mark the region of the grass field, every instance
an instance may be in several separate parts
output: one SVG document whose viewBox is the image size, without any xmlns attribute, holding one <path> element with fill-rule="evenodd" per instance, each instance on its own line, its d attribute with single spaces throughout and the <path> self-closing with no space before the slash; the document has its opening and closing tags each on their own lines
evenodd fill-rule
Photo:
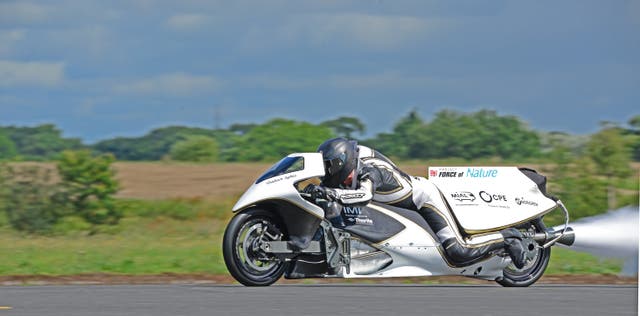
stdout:
<svg viewBox="0 0 640 316">
<path fill-rule="evenodd" d="M 21 234 L 9 228 L 4 219 L 0 216 L 0 275 L 34 274 L 39 275 L 63 275 L 83 273 L 113 273 L 136 274 L 177 273 L 202 273 L 221 274 L 226 272 L 221 254 L 221 236 L 225 226 L 231 215 L 230 209 L 237 198 L 259 174 L 268 168 L 269 164 L 215 164 L 211 165 L 160 163 L 116 163 L 116 167 L 122 188 L 119 194 L 119 207 L 126 214 L 118 226 L 100 228 L 99 234 L 88 236 L 88 225 L 78 219 L 68 218 L 59 223 L 50 236 L 33 236 Z M 586 254 L 555 248 L 547 274 L 615 274 L 620 272 L 622 263 L 616 260 L 602 259 Z M 409 174 L 426 175 L 426 164 L 410 162 L 402 166 Z"/>
<path fill-rule="evenodd" d="M 87 237 L 80 231 L 62 236 L 51 237 L 33 236 L 23 236 L 5 229 L 0 232 L 0 253 L 4 255 L 0 263 L 0 275 L 22 275 L 26 274 L 47 275 L 57 275 L 91 273 L 152 274 L 167 273 L 226 273 L 221 254 L 221 236 L 226 222 L 212 218 L 200 218 L 196 220 L 183 221 L 164 217 L 152 218 L 131 217 L 123 220 L 118 230 Z M 616 274 L 620 272 L 621 262 L 616 260 L 602 259 L 589 255 L 555 247 L 547 274 Z"/>
</svg>

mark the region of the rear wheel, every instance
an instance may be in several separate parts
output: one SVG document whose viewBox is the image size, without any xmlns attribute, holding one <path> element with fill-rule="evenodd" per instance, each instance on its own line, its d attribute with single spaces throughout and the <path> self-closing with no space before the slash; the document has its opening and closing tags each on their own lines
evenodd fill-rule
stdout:
<svg viewBox="0 0 640 316">
<path fill-rule="evenodd" d="M 525 238 L 523 242 L 528 251 L 527 256 L 527 261 L 524 267 L 520 269 L 516 268 L 514 264 L 510 263 L 503 271 L 504 277 L 497 282 L 503 286 L 508 287 L 526 287 L 536 282 L 543 274 L 549 262 L 551 252 L 551 248 L 541 248 L 539 244 L 530 238 Z M 539 219 L 531 223 L 528 229 L 533 232 L 543 232 L 546 228 L 541 219 Z"/>
<path fill-rule="evenodd" d="M 265 253 L 260 247 L 261 242 L 268 241 L 282 240 L 284 233 L 283 227 L 280 222 L 272 213 L 257 209 L 251 209 L 238 214 L 231 220 L 226 229 L 223 240 L 223 256 L 228 270 L 237 281 L 247 286 L 267 286 L 277 281 L 285 271 L 285 263 L 271 254 Z"/>
</svg>

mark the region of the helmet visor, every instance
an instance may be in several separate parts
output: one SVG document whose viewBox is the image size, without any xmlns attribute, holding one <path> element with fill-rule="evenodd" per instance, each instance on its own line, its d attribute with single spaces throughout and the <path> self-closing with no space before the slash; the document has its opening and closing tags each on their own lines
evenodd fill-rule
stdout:
<svg viewBox="0 0 640 316">
<path fill-rule="evenodd" d="M 336 157 L 324 160 L 324 164 L 326 172 L 330 175 L 334 175 L 338 173 L 343 167 L 345 165 L 346 159 L 346 155 L 345 153 L 341 153 Z"/>
</svg>

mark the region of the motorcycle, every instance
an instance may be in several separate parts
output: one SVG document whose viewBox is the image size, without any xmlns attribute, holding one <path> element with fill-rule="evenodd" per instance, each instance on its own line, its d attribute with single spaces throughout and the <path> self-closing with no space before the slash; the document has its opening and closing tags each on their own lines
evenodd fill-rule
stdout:
<svg viewBox="0 0 640 316">
<path fill-rule="evenodd" d="M 375 202 L 362 206 L 349 206 L 304 192 L 304 188 L 311 183 L 318 184 L 325 173 L 321 153 L 294 153 L 280 160 L 256 180 L 240 198 L 233 208 L 235 215 L 228 224 L 223 239 L 224 261 L 231 275 L 239 282 L 247 286 L 267 286 L 277 281 L 282 275 L 289 279 L 312 278 L 370 278 L 457 275 L 493 281 L 507 287 L 524 287 L 533 284 L 543 275 L 551 255 L 551 246 L 558 243 L 570 246 L 574 241 L 573 230 L 568 225 L 569 217 L 567 209 L 560 200 L 546 193 L 546 178 L 533 170 L 514 167 L 432 167 L 427 169 L 429 180 L 433 182 L 440 192 L 433 207 L 453 220 L 457 238 L 468 247 L 480 246 L 502 229 L 513 227 L 521 230 L 526 251 L 526 265 L 517 269 L 504 249 L 496 250 L 479 259 L 458 266 L 449 260 L 436 235 L 418 212 Z M 558 209 L 564 212 L 565 224 L 547 228 L 542 219 L 544 215 Z"/>
</svg>

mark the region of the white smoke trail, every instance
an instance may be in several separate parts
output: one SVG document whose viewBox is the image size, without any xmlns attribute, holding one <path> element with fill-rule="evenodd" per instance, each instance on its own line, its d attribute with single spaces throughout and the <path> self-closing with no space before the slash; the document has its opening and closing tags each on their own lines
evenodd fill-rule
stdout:
<svg viewBox="0 0 640 316">
<path fill-rule="evenodd" d="M 622 275 L 634 275 L 638 274 L 639 224 L 639 210 L 637 206 L 628 206 L 623 208 L 599 215 L 581 219 L 569 225 L 575 230 L 575 243 L 569 249 L 591 253 L 595 255 L 606 257 L 623 259 L 624 263 L 622 271 Z"/>
</svg>

